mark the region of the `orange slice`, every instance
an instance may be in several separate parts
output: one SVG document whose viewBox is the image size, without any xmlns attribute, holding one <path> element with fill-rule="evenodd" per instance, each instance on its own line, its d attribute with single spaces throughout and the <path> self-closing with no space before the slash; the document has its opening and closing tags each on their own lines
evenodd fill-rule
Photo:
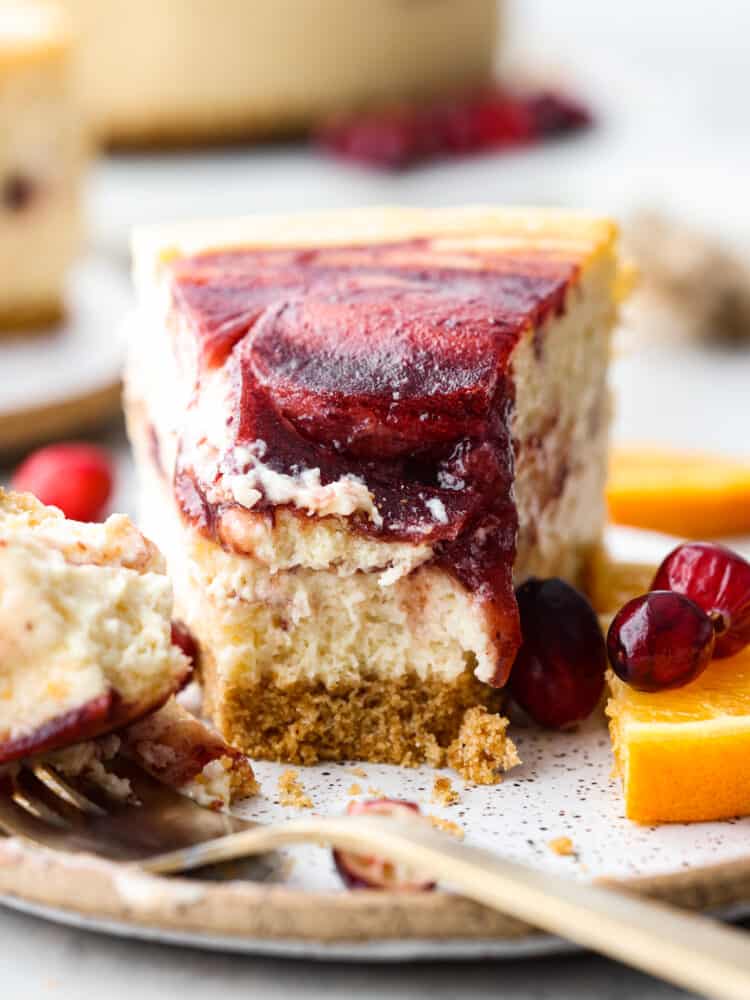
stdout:
<svg viewBox="0 0 750 1000">
<path fill-rule="evenodd" d="M 750 462 L 721 456 L 646 447 L 614 449 L 611 456 L 607 496 L 610 517 L 614 522 L 694 538 L 750 533 Z"/>
<path fill-rule="evenodd" d="M 713 661 L 701 676 L 681 689 L 649 694 L 631 689 L 612 674 L 609 679 L 611 697 L 607 707 L 616 766 L 623 783 L 626 817 L 642 824 L 717 820 L 750 814 L 750 647 L 734 657 Z"/>
</svg>

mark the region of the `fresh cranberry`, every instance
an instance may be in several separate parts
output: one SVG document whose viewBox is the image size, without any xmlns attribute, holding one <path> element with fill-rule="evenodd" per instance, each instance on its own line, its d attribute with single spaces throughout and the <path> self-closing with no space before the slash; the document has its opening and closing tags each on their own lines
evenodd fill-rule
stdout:
<svg viewBox="0 0 750 1000">
<path fill-rule="evenodd" d="M 69 518 L 81 521 L 97 521 L 102 519 L 113 489 L 114 477 L 112 461 L 107 452 L 99 447 L 83 443 L 66 443 L 47 446 L 34 452 L 26 458 L 13 474 L 12 485 L 14 490 L 32 492 L 41 502 L 58 507 Z"/>
<path fill-rule="evenodd" d="M 658 590 L 633 599 L 620 610 L 611 623 L 607 639 L 608 656 L 613 670 L 622 681 L 641 691 L 653 692 L 682 687 L 698 677 L 711 661 L 714 645 L 714 630 L 710 619 L 700 607 L 687 597 L 670 591 Z"/>
<path fill-rule="evenodd" d="M 432 889 L 435 883 L 420 878 L 413 873 L 398 866 L 377 855 L 360 855 L 352 852 L 335 849 L 333 855 L 335 865 L 344 883 L 350 888 L 365 888 L 407 892 L 422 891 Z M 374 815 L 392 817 L 405 817 L 420 813 L 419 806 L 411 801 L 382 798 L 381 799 L 350 802 L 347 808 L 347 815 Z"/>
<path fill-rule="evenodd" d="M 733 655 L 750 643 L 750 563 L 740 555 L 721 545 L 713 543 L 694 542 L 680 545 L 668 555 L 659 568 L 652 584 L 653 590 L 670 590 L 687 596 L 706 612 L 713 623 L 716 635 L 713 657 L 721 658 Z"/>
<path fill-rule="evenodd" d="M 191 632 L 181 621 L 173 620 L 171 624 L 171 642 L 178 647 L 190 661 L 193 666 L 197 666 L 199 659 L 199 651 L 198 646 Z"/>
<path fill-rule="evenodd" d="M 605 645 L 597 617 L 587 599 L 574 588 L 559 578 L 545 580 L 531 579 L 518 588 L 516 595 L 521 621 L 522 642 L 510 675 L 509 687 L 513 699 L 539 724 L 554 729 L 564 728 L 588 717 L 599 702 L 604 688 L 606 661 Z"/>
</svg>

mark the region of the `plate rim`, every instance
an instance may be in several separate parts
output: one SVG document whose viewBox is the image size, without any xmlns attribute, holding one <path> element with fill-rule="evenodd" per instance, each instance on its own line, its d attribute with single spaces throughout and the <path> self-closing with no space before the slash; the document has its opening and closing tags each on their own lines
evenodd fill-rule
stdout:
<svg viewBox="0 0 750 1000">
<path fill-rule="evenodd" d="M 213 882 L 148 875 L 118 863 L 84 854 L 68 855 L 8 836 L 0 841 L 0 903 L 48 919 L 104 933 L 226 951 L 242 951 L 326 959 L 414 959 L 434 957 L 436 947 L 444 957 L 522 957 L 523 951 L 545 954 L 569 945 L 526 923 L 444 890 L 416 895 L 366 891 L 306 891 L 279 885 L 241 881 Z M 595 883 L 629 891 L 691 910 L 716 913 L 729 911 L 736 916 L 750 913 L 750 861 L 749 857 L 653 876 L 596 879 Z"/>
</svg>

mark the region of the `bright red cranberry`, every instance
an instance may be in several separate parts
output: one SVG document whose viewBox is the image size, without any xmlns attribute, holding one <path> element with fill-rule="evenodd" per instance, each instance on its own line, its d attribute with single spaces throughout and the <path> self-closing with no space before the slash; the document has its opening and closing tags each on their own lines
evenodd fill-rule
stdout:
<svg viewBox="0 0 750 1000">
<path fill-rule="evenodd" d="M 428 890 L 434 888 L 434 883 L 420 878 L 413 873 L 376 855 L 360 855 L 352 852 L 335 849 L 333 853 L 334 862 L 342 879 L 349 888 L 365 888 L 409 892 Z M 375 815 L 392 817 L 409 816 L 420 813 L 419 806 L 411 801 L 382 798 L 382 799 L 350 802 L 347 808 L 347 815 Z"/>
<path fill-rule="evenodd" d="M 69 518 L 81 521 L 98 521 L 103 517 L 112 492 L 114 480 L 113 464 L 107 452 L 100 447 L 83 443 L 65 443 L 44 447 L 32 453 L 17 469 L 12 479 L 12 486 L 14 490 L 32 492 L 41 502 L 58 507 Z"/>
<path fill-rule="evenodd" d="M 607 639 L 607 651 L 612 668 L 619 678 L 640 691 L 654 692 L 682 687 L 698 677 L 711 661 L 714 645 L 714 628 L 706 613 L 687 597 L 670 591 L 658 590 L 633 599 L 620 610 L 611 623 Z"/>
<path fill-rule="evenodd" d="M 198 665 L 199 659 L 199 651 L 198 646 L 191 632 L 181 621 L 173 620 L 171 624 L 171 643 L 179 647 L 194 667 Z"/>
<path fill-rule="evenodd" d="M 670 590 L 687 596 L 708 614 L 713 623 L 716 635 L 713 657 L 721 658 L 733 655 L 750 643 L 750 563 L 739 554 L 721 545 L 713 543 L 693 542 L 678 546 L 664 561 L 659 568 L 652 584 L 653 590 Z"/>
<path fill-rule="evenodd" d="M 597 617 L 587 599 L 574 588 L 560 579 L 552 578 L 547 580 L 531 579 L 518 588 L 516 596 L 520 614 L 522 642 L 510 675 L 509 688 L 514 700 L 540 725 L 557 729 L 571 725 L 587 718 L 598 704 L 604 688 L 606 657 L 604 641 Z"/>
</svg>

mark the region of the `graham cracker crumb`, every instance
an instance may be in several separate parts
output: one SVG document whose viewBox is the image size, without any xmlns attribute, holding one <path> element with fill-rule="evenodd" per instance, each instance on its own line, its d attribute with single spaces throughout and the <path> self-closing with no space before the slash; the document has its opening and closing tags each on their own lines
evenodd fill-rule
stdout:
<svg viewBox="0 0 750 1000">
<path fill-rule="evenodd" d="M 453 805 L 459 802 L 459 794 L 453 787 L 450 778 L 444 777 L 436 777 L 434 781 L 432 792 L 432 801 L 447 806 Z"/>
<path fill-rule="evenodd" d="M 573 856 L 576 852 L 572 841 L 567 835 L 552 839 L 548 843 L 548 847 L 556 854 L 560 856 Z"/>
<path fill-rule="evenodd" d="M 350 769 L 350 773 L 355 777 L 366 778 L 368 773 L 361 767 L 355 767 Z"/>
<path fill-rule="evenodd" d="M 361 786 L 357 783 L 353 783 L 348 790 L 348 794 L 351 796 L 356 796 L 361 794 L 362 790 Z"/>
<path fill-rule="evenodd" d="M 367 790 L 368 794 L 377 798 L 381 798 L 385 795 L 382 790 L 374 786 L 369 786 Z"/>
<path fill-rule="evenodd" d="M 292 769 L 288 769 L 281 774 L 278 780 L 279 798 L 280 804 L 284 806 L 291 806 L 299 809 L 308 808 L 312 808 L 313 804 L 311 799 L 305 792 L 299 781 L 299 776 L 298 771 Z"/>
<path fill-rule="evenodd" d="M 464 840 L 465 833 L 461 826 L 454 822 L 440 817 L 428 814 L 426 817 L 434 829 L 445 832 L 459 840 Z"/>
<path fill-rule="evenodd" d="M 443 765 L 445 758 L 445 749 L 439 745 L 435 737 L 432 733 L 428 733 L 423 742 L 423 749 L 425 762 L 432 767 L 438 768 Z"/>
<path fill-rule="evenodd" d="M 502 773 L 521 763 L 515 745 L 506 734 L 508 719 L 498 714 L 489 713 L 484 707 L 478 706 L 466 710 L 457 738 L 450 745 L 447 754 L 448 763 L 462 778 L 482 785 L 497 784 L 502 781 Z"/>
</svg>

